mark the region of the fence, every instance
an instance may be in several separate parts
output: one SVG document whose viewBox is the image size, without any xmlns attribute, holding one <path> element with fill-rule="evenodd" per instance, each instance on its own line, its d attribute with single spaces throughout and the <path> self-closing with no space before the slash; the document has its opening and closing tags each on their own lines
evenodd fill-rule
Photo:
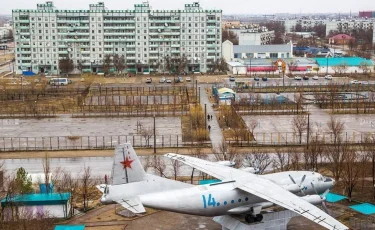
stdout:
<svg viewBox="0 0 375 230">
<path fill-rule="evenodd" d="M 150 136 L 146 137 L 138 135 L 126 135 L 122 136 L 68 136 L 46 137 L 0 137 L 0 151 L 32 151 L 39 150 L 37 151 L 58 150 L 78 150 L 101 149 L 110 149 L 115 147 L 119 143 L 131 142 L 134 147 L 153 147 L 154 143 L 154 137 Z M 182 135 L 160 135 L 156 137 L 156 147 L 183 147 L 182 139 Z"/>
<path fill-rule="evenodd" d="M 102 149 L 109 149 L 113 148 L 119 143 L 129 142 L 136 147 L 154 147 L 154 136 L 148 136 L 146 137 L 138 135 L 121 135 L 119 136 L 65 136 L 43 137 L 0 137 L 0 151 L 28 151 L 67 150 L 79 150 Z M 255 133 L 254 137 L 256 141 L 252 141 L 251 138 L 241 141 L 226 141 L 231 145 L 244 147 L 253 146 L 279 146 L 300 145 L 305 146 L 307 143 L 306 133 L 302 134 L 301 143 L 299 137 L 296 133 Z M 186 147 L 199 145 L 201 147 L 211 147 L 211 141 L 201 142 L 182 142 L 182 135 L 156 135 L 156 147 L 160 148 L 167 147 Z M 364 143 L 367 137 L 375 134 L 352 132 L 354 133 L 344 133 L 341 137 L 341 143 L 355 144 Z M 317 136 L 320 143 L 327 145 L 335 143 L 332 133 L 320 133 L 318 134 L 312 133 L 311 136 Z"/>
<path fill-rule="evenodd" d="M 354 91 L 358 92 L 361 91 L 375 91 L 375 84 L 362 84 L 358 85 L 350 84 L 336 83 L 338 84 L 332 83 L 305 83 L 301 82 L 301 84 L 297 83 L 285 84 L 285 87 L 280 84 L 271 83 L 269 84 L 265 83 L 265 85 L 259 84 L 260 85 L 255 84 L 251 85 L 245 84 L 241 84 L 240 87 L 236 87 L 237 92 L 246 93 L 266 93 L 285 92 L 283 93 L 290 92 L 328 92 L 334 90 L 339 92 Z"/>
</svg>

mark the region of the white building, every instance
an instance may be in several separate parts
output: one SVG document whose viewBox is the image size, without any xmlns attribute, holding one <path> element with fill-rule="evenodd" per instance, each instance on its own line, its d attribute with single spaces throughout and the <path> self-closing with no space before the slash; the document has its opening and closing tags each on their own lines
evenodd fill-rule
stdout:
<svg viewBox="0 0 375 230">
<path fill-rule="evenodd" d="M 293 56 L 293 46 L 291 43 L 278 45 L 233 45 L 233 43 L 228 40 L 222 43 L 222 47 L 223 51 L 222 55 L 224 59 L 228 62 L 233 61 L 239 59 L 250 59 L 248 58 L 257 59 L 265 59 L 292 58 Z"/>
<path fill-rule="evenodd" d="M 233 31 L 238 36 L 239 40 L 239 45 L 262 45 L 271 44 L 275 37 L 275 35 L 274 31 L 264 31 L 260 32 L 259 33 L 257 29 L 254 30 L 250 29 L 232 29 L 229 31 Z"/>
<path fill-rule="evenodd" d="M 198 72 L 206 72 L 209 68 L 210 63 L 221 58 L 221 28 L 222 10 L 203 10 L 198 3 L 186 4 L 184 10 L 152 10 L 148 3 L 136 4 L 134 10 L 106 10 L 104 3 L 90 4 L 89 10 L 57 10 L 51 1 L 45 4 L 38 4 L 36 10 L 25 10 L 19 9 L 13 10 L 16 62 L 17 74 L 27 69 L 36 72 L 45 72 L 58 73 L 58 65 L 59 59 L 69 58 L 73 60 L 74 64 L 82 63 L 84 72 L 96 72 L 101 70 L 103 63 L 103 59 L 106 54 L 117 54 L 125 56 L 128 71 L 139 72 L 158 71 L 165 67 L 165 61 L 166 57 L 176 60 L 184 56 L 188 58 L 187 71 Z"/>
<path fill-rule="evenodd" d="M 313 27 L 319 25 L 326 25 L 326 35 L 328 35 L 330 31 L 335 30 L 341 31 L 344 33 L 350 30 L 357 28 L 369 29 L 372 28 L 375 20 L 373 19 L 341 20 L 327 20 L 319 19 L 321 20 L 315 19 L 287 19 L 283 20 L 275 20 L 282 23 L 285 27 L 285 29 L 287 33 L 292 32 L 297 24 L 301 25 L 303 31 L 310 32 Z"/>
<path fill-rule="evenodd" d="M 3 39 L 8 37 L 10 32 L 12 29 L 11 27 L 0 27 L 0 39 Z"/>
</svg>

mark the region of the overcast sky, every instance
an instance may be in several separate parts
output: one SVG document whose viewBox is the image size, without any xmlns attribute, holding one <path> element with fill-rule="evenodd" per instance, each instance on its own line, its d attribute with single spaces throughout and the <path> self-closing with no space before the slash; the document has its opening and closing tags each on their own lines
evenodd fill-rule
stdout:
<svg viewBox="0 0 375 230">
<path fill-rule="evenodd" d="M 361 10 L 375 10 L 375 5 L 374 0 L 260 0 L 200 0 L 201 6 L 205 9 L 222 9 L 224 14 L 261 14 L 284 13 L 322 13 L 331 12 L 335 13 L 344 12 L 348 12 L 357 13 Z M 99 1 L 104 1 L 107 8 L 111 10 L 128 9 L 133 9 L 133 5 L 143 1 L 129 0 L 55 0 L 54 3 L 56 8 L 61 9 L 88 9 L 89 4 L 95 3 Z M 0 14 L 11 14 L 11 9 L 36 9 L 36 3 L 45 3 L 45 0 L 3 0 L 0 9 Z M 149 0 L 150 3 L 153 9 L 183 9 L 185 3 L 191 3 L 198 0 Z"/>
</svg>

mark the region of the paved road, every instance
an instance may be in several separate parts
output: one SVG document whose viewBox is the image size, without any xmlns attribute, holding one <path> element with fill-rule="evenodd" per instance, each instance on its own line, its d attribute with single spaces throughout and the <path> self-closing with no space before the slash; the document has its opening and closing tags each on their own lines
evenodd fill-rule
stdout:
<svg viewBox="0 0 375 230">
<path fill-rule="evenodd" d="M 210 138 L 213 148 L 214 146 L 218 146 L 222 143 L 223 137 L 223 135 L 213 108 L 212 105 L 213 104 L 209 101 L 209 97 L 207 92 L 204 86 L 200 86 L 200 101 L 203 111 L 204 111 L 206 104 L 207 109 L 207 113 L 208 115 L 212 115 L 212 119 L 213 120 L 207 121 L 207 128 L 209 124 L 211 128 L 210 131 Z M 207 119 L 207 117 L 204 118 Z"/>
</svg>

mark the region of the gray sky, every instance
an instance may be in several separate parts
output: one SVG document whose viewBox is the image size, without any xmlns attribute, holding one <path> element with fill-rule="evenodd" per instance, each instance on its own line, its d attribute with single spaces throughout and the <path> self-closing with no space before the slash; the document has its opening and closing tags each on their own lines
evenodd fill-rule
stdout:
<svg viewBox="0 0 375 230">
<path fill-rule="evenodd" d="M 224 14 L 260 14 L 283 13 L 305 13 L 348 12 L 357 13 L 361 10 L 375 10 L 374 0 L 297 0 L 227 0 L 200 0 L 201 6 L 205 9 L 222 9 Z M 143 1 L 129 0 L 55 0 L 54 3 L 57 9 L 88 9 L 89 4 L 95 3 L 99 1 L 104 1 L 107 8 L 111 10 L 126 9 L 133 9 L 133 5 Z M 45 3 L 45 0 L 3 0 L 0 9 L 0 14 L 11 14 L 11 9 L 36 9 L 36 3 Z M 150 0 L 150 3 L 153 9 L 182 9 L 185 3 L 191 3 L 199 0 Z"/>
</svg>

